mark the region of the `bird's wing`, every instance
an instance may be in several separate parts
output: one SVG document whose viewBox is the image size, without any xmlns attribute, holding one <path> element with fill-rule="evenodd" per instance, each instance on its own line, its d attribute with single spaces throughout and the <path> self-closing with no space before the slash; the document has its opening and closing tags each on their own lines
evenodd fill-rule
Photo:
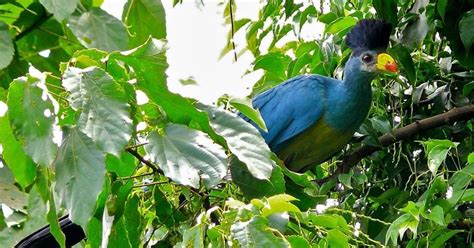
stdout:
<svg viewBox="0 0 474 248">
<path fill-rule="evenodd" d="M 255 97 L 253 101 L 254 108 L 259 109 L 268 129 L 268 133 L 260 130 L 261 133 L 266 142 L 273 151 L 277 152 L 281 149 L 283 144 L 308 128 L 323 116 L 325 105 L 325 80 L 333 80 L 328 78 L 316 75 L 305 75 L 293 78 Z"/>
</svg>

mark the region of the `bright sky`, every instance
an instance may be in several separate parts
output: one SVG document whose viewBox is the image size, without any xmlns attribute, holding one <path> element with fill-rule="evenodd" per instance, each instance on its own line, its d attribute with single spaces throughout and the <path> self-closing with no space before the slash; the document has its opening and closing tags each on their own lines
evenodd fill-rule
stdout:
<svg viewBox="0 0 474 248">
<path fill-rule="evenodd" d="M 243 97 L 249 94 L 252 86 L 260 76 L 258 72 L 243 76 L 253 60 L 251 54 L 247 53 L 240 57 L 237 62 L 233 62 L 233 54 L 230 53 L 218 61 L 219 54 L 225 45 L 230 26 L 224 24 L 223 12 L 224 6 L 219 4 L 218 0 L 213 1 L 209 0 L 205 1 L 205 6 L 196 6 L 195 0 L 186 0 L 172 8 L 172 0 L 164 0 L 163 3 L 165 8 L 167 25 L 167 36 L 169 49 L 167 55 L 169 66 L 168 73 L 168 83 L 171 90 L 180 94 L 198 99 L 206 103 L 211 103 L 224 94 L 228 94 L 239 97 Z M 260 4 L 258 0 L 236 0 L 237 8 L 235 15 L 237 19 L 244 18 L 257 19 Z M 120 19 L 125 0 L 105 0 L 101 7 L 109 13 Z M 199 85 L 182 85 L 179 80 L 188 78 L 192 76 Z M 241 30 L 236 37 L 237 42 L 242 47 L 244 43 L 245 31 Z"/>
</svg>

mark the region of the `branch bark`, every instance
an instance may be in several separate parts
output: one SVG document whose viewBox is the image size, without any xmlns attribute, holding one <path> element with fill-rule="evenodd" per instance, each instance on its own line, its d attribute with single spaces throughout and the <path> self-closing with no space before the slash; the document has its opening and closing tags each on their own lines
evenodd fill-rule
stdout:
<svg viewBox="0 0 474 248">
<path fill-rule="evenodd" d="M 364 158 L 381 149 L 399 141 L 405 140 L 416 134 L 420 133 L 424 131 L 436 128 L 453 123 L 458 121 L 467 120 L 474 118 L 474 105 L 469 105 L 464 107 L 454 108 L 445 113 L 430 117 L 410 124 L 404 127 L 397 129 L 392 132 L 379 137 L 379 141 L 382 147 L 364 146 L 356 149 L 352 153 L 345 157 L 335 174 L 343 173 L 347 172 L 349 168 L 355 165 Z"/>
</svg>

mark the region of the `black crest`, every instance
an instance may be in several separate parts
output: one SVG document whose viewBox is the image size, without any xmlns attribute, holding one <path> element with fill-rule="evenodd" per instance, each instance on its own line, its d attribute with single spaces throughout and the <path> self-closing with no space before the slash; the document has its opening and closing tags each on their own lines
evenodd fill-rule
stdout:
<svg viewBox="0 0 474 248">
<path fill-rule="evenodd" d="M 378 51 L 386 49 L 388 45 L 391 32 L 392 28 L 391 24 L 383 20 L 375 19 L 363 19 L 358 22 L 347 35 L 345 41 L 346 43 L 353 51 L 360 50 L 364 51 L 369 50 L 374 50 Z"/>
</svg>

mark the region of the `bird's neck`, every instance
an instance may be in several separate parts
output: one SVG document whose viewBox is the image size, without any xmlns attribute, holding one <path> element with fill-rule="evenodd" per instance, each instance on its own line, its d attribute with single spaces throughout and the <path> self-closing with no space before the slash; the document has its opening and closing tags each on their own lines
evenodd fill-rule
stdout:
<svg viewBox="0 0 474 248">
<path fill-rule="evenodd" d="M 371 105 L 372 96 L 371 87 L 371 82 L 374 77 L 372 73 L 361 71 L 357 59 L 351 57 L 347 63 L 344 72 L 344 79 L 334 86 L 333 87 L 329 94 L 328 101 L 330 109 L 338 109 L 328 116 L 328 121 L 335 127 L 341 130 L 355 132 L 363 122 L 367 115 Z"/>
</svg>

